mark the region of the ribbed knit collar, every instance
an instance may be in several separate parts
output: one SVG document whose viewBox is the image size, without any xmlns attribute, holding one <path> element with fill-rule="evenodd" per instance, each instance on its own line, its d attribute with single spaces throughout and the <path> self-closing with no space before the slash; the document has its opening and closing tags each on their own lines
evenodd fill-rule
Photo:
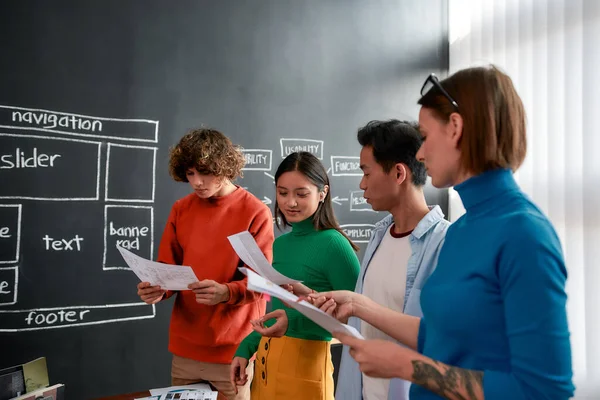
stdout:
<svg viewBox="0 0 600 400">
<path fill-rule="evenodd" d="M 511 170 L 505 169 L 498 169 L 485 172 L 479 175 L 473 177 L 453 187 L 459 194 L 464 206 L 467 211 L 482 203 L 497 197 L 509 191 L 520 190 L 514 178 Z"/>
<path fill-rule="evenodd" d="M 231 204 L 236 201 L 240 200 L 244 196 L 245 190 L 236 184 L 236 190 L 225 196 L 212 197 L 205 199 L 196 196 L 198 200 L 207 204 L 214 206 L 223 206 Z"/>
<path fill-rule="evenodd" d="M 296 223 L 292 223 L 292 231 L 291 233 L 295 235 L 305 235 L 310 233 L 315 232 L 314 223 L 313 218 L 311 217 Z"/>
</svg>

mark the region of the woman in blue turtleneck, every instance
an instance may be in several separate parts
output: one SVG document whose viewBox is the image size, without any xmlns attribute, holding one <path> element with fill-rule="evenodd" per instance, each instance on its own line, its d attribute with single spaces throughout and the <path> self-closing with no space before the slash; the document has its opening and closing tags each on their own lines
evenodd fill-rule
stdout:
<svg viewBox="0 0 600 400">
<path fill-rule="evenodd" d="M 438 399 L 517 400 L 534 399 L 569 399 L 573 394 L 570 341 L 567 321 L 565 283 L 567 275 L 559 240 L 550 221 L 519 188 L 512 174 L 521 164 L 526 154 L 525 115 L 523 105 L 509 77 L 494 67 L 465 68 L 440 83 L 433 74 L 426 81 L 421 92 L 419 122 L 424 142 L 416 157 L 424 162 L 434 186 L 441 188 L 455 186 L 467 212 L 450 227 L 435 270 L 421 291 L 422 318 L 411 317 L 383 308 L 364 297 L 350 292 L 328 292 L 314 295 L 314 303 L 341 320 L 355 315 L 390 335 L 407 347 L 403 347 L 391 342 L 358 340 L 344 335 L 338 335 L 368 376 L 397 377 L 413 382 L 409 400 Z"/>
</svg>

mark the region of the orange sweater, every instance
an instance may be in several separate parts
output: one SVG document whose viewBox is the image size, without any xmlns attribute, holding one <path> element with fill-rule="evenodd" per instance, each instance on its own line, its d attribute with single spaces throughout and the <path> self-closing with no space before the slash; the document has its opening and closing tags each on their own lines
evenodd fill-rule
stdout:
<svg viewBox="0 0 600 400">
<path fill-rule="evenodd" d="M 227 285 L 230 291 L 230 301 L 212 306 L 202 305 L 196 302 L 194 293 L 190 290 L 176 292 L 176 298 L 171 316 L 169 349 L 173 354 L 203 362 L 218 363 L 230 363 L 239 344 L 252 330 L 249 321 L 265 314 L 266 301 L 258 294 L 247 290 L 246 279 L 237 269 L 242 263 L 228 241 L 227 236 L 247 230 L 252 234 L 268 260 L 272 261 L 272 246 L 274 238 L 272 214 L 267 206 L 243 188 L 238 187 L 233 193 L 223 197 L 203 200 L 193 193 L 177 201 L 173 206 L 159 246 L 158 262 L 191 266 L 199 280 L 210 279 Z M 174 293 L 168 292 L 165 299 Z"/>
</svg>

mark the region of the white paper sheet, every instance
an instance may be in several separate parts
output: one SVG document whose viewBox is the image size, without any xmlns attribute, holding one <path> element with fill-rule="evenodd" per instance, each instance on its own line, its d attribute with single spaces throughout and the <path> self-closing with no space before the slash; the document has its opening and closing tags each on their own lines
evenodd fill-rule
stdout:
<svg viewBox="0 0 600 400">
<path fill-rule="evenodd" d="M 213 390 L 208 384 L 190 384 L 192 385 L 164 387 L 166 388 L 151 389 L 150 392 L 152 396 L 157 396 L 161 400 L 216 400 L 217 398 L 218 392 Z M 148 398 L 153 400 L 153 397 Z"/>
<path fill-rule="evenodd" d="M 116 246 L 125 261 L 142 282 L 150 282 L 153 286 L 158 285 L 163 289 L 174 290 L 188 290 L 188 285 L 200 280 L 195 275 L 191 267 L 185 266 L 173 265 L 155 262 L 141 257 L 124 248 Z"/>
<path fill-rule="evenodd" d="M 174 391 L 153 396 L 135 399 L 133 400 L 217 400 L 218 392 L 216 391 L 207 391 L 203 390 L 199 391 L 185 390 L 174 390 Z"/>
<path fill-rule="evenodd" d="M 237 254 L 243 262 L 254 270 L 261 276 L 278 285 L 297 283 L 300 281 L 289 278 L 275 270 L 266 258 L 258 246 L 252 235 L 247 231 L 245 231 L 228 237 L 231 244 Z"/>
<path fill-rule="evenodd" d="M 342 323 L 305 300 L 298 302 L 298 297 L 265 278 L 262 277 L 247 268 L 240 268 L 241 271 L 248 276 L 248 289 L 258 292 L 265 293 L 278 298 L 283 301 L 289 306 L 295 309 L 331 333 L 338 332 L 345 333 L 360 339 L 364 339 L 360 332 L 351 326 Z"/>
<path fill-rule="evenodd" d="M 212 391 L 211 387 L 207 384 L 201 383 L 196 384 L 184 385 L 177 386 L 173 386 L 161 388 L 150 389 L 151 395 L 159 395 L 167 393 L 171 391 L 180 390 L 189 390 L 208 391 Z"/>
</svg>

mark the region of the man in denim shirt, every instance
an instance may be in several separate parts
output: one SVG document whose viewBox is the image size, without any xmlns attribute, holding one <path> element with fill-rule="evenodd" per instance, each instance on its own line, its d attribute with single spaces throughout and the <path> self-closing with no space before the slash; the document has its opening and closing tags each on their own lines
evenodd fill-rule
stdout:
<svg viewBox="0 0 600 400">
<path fill-rule="evenodd" d="M 355 291 L 362 294 L 387 307 L 414 316 L 422 316 L 420 305 L 420 291 L 433 271 L 449 225 L 438 205 L 432 208 L 427 206 L 423 191 L 426 180 L 426 171 L 424 165 L 416 160 L 416 154 L 423 139 L 415 124 L 396 120 L 384 121 L 372 121 L 358 131 L 358 140 L 361 145 L 360 164 L 363 174 L 360 186 L 368 203 L 377 211 L 386 211 L 391 214 L 376 224 L 367 247 Z M 335 397 L 342 400 L 407 400 L 410 383 L 397 379 L 392 380 L 371 378 L 361 373 L 358 365 L 348 353 L 348 348 L 344 346 Z M 357 329 L 368 339 L 394 340 L 356 317 L 351 317 L 348 323 Z"/>
</svg>

